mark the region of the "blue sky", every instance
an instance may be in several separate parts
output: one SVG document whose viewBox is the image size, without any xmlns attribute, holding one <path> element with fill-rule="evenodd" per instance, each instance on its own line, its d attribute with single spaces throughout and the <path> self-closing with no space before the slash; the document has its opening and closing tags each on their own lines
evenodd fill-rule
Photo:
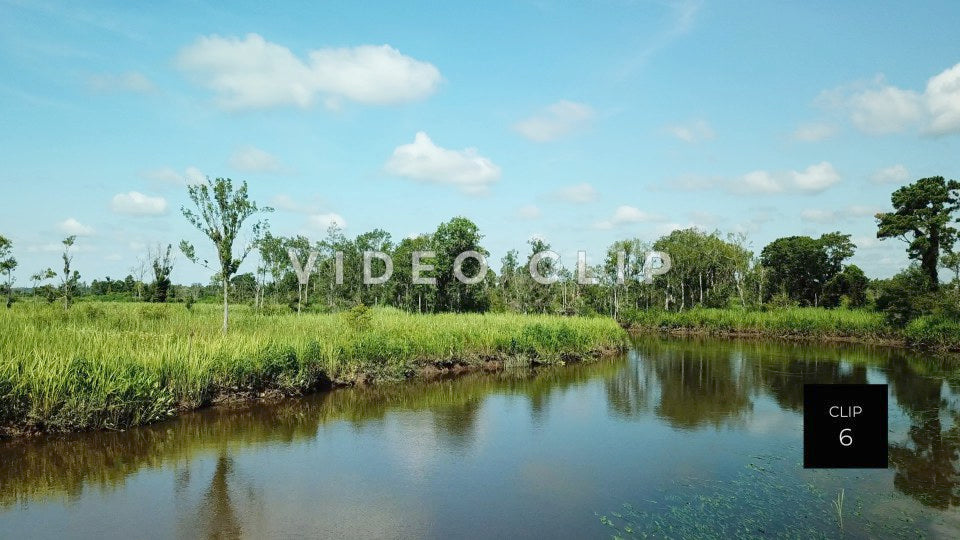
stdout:
<svg viewBox="0 0 960 540">
<path fill-rule="evenodd" d="M 632 236 L 652 241 L 676 226 L 745 233 L 755 252 L 779 235 L 850 232 L 859 248 L 854 261 L 874 277 L 887 277 L 908 263 L 901 241 L 876 241 L 873 213 L 888 208 L 891 191 L 922 176 L 960 177 L 960 52 L 955 33 L 960 4 L 856 2 L 677 2 L 655 1 L 428 3 L 287 2 L 278 7 L 261 2 L 163 2 L 149 5 L 117 2 L 0 2 L 0 184 L 4 198 L 0 232 L 14 241 L 20 286 L 38 269 L 59 264 L 59 241 L 68 234 L 79 234 L 75 264 L 85 279 L 125 276 L 149 245 L 191 239 L 208 257 L 211 251 L 180 214 L 188 184 L 205 175 L 247 180 L 255 200 L 278 208 L 270 217 L 273 232 L 322 238 L 331 219 L 343 224 L 348 235 L 383 227 L 398 240 L 461 214 L 476 221 L 495 260 L 536 234 L 551 242 L 571 268 L 581 248 L 596 262 L 611 241 Z M 207 281 L 208 272 L 180 258 L 173 277 L 178 282 Z"/>
</svg>

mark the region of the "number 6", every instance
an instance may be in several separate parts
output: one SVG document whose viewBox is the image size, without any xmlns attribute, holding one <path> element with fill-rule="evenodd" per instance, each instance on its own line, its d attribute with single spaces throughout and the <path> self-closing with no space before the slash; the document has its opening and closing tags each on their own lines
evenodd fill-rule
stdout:
<svg viewBox="0 0 960 540">
<path fill-rule="evenodd" d="M 842 446 L 847 447 L 851 446 L 853 442 L 853 437 L 849 434 L 844 434 L 847 432 L 851 432 L 851 428 L 846 428 L 840 431 L 839 439 Z"/>
</svg>

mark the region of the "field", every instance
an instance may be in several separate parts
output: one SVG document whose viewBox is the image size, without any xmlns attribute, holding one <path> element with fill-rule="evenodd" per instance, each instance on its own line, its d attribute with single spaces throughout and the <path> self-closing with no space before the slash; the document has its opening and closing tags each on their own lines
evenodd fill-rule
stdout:
<svg viewBox="0 0 960 540">
<path fill-rule="evenodd" d="M 300 394 L 334 383 L 411 377 L 426 365 L 457 363 L 476 365 L 495 359 L 509 364 L 558 363 L 624 347 L 626 334 L 613 320 L 602 318 L 567 318 L 548 316 L 457 314 L 415 315 L 392 309 L 357 310 L 339 314 L 262 314 L 244 306 L 232 307 L 230 332 L 225 336 L 220 333 L 220 312 L 217 306 L 196 304 L 191 311 L 180 305 L 84 302 L 67 311 L 58 305 L 22 304 L 0 312 L 0 425 L 7 431 L 67 431 L 87 429 L 119 429 L 160 420 L 181 411 L 202 407 L 225 395 Z"/>
</svg>

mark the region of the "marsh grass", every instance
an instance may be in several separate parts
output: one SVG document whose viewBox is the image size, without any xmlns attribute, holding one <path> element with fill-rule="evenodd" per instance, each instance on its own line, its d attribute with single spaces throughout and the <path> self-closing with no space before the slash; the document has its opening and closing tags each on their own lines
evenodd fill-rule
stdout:
<svg viewBox="0 0 960 540">
<path fill-rule="evenodd" d="M 24 304 L 0 312 L 0 425 L 9 430 L 65 431 L 96 428 L 119 429 L 160 420 L 183 410 L 203 406 L 222 394 L 255 394 L 272 391 L 296 395 L 333 382 L 351 381 L 361 376 L 377 379 L 398 379 L 410 376 L 427 363 L 454 363 L 477 364 L 492 359 L 526 362 L 555 363 L 625 346 L 625 335 L 613 320 L 598 318 L 571 318 L 498 314 L 411 314 L 392 309 L 371 309 L 357 325 L 355 314 L 262 315 L 240 305 L 232 308 L 230 333 L 221 335 L 218 307 L 196 304 L 190 311 L 179 305 L 165 305 L 88 302 L 66 311 L 57 306 Z"/>
<path fill-rule="evenodd" d="M 666 331 L 679 330 L 698 331 L 711 334 L 742 333 L 754 333 L 772 336 L 792 337 L 853 338 L 868 340 L 895 338 L 896 334 L 885 322 L 882 314 L 868 311 L 841 309 L 803 308 L 787 308 L 762 311 L 754 310 L 697 308 L 680 312 L 671 312 L 655 310 L 638 310 L 625 313 L 624 322 L 633 327 L 641 329 L 653 329 Z"/>
</svg>

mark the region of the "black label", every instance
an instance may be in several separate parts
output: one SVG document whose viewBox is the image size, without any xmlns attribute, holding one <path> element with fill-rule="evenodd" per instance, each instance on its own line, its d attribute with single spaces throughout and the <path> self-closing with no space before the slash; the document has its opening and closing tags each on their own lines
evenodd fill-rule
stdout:
<svg viewBox="0 0 960 540">
<path fill-rule="evenodd" d="M 888 387 L 884 384 L 804 384 L 804 468 L 888 468 Z"/>
</svg>

